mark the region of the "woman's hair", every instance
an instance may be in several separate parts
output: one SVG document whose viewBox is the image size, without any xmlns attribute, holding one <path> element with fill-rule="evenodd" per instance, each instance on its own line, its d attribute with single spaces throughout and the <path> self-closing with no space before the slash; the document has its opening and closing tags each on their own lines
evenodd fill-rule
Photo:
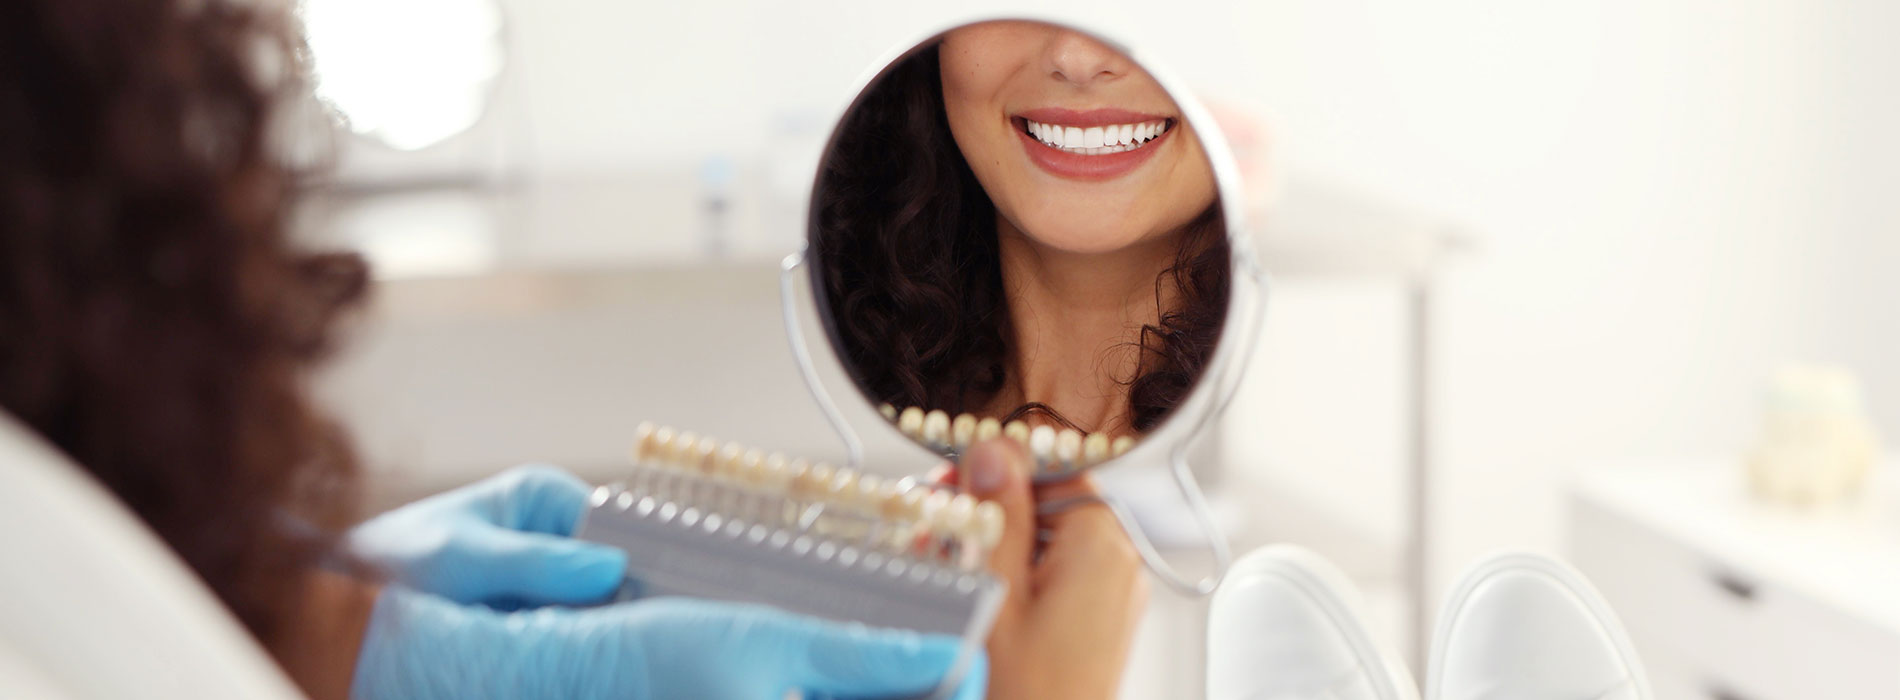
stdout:
<svg viewBox="0 0 1900 700">
<path fill-rule="evenodd" d="M 285 220 L 299 178 L 272 150 L 284 106 L 308 95 L 297 34 L 286 11 L 267 11 L 268 4 L 202 0 L 15 0 L 0 4 L 0 404 L 93 474 L 157 532 L 266 646 L 278 641 L 304 579 L 353 511 L 355 462 L 341 432 L 305 399 L 306 370 L 330 347 L 332 320 L 366 290 L 365 267 L 355 256 L 300 254 L 290 243 Z"/>
<path fill-rule="evenodd" d="M 897 405 L 942 409 L 952 413 L 974 411 L 1004 387 L 1010 336 L 1001 272 L 995 209 L 951 136 L 944 103 L 937 46 L 929 46 L 898 63 L 872 85 L 848 113 L 823 161 L 814 197 L 814 276 L 828 310 L 830 329 L 841 342 L 842 358 L 860 387 L 877 400 Z M 1176 304 L 1140 334 L 1141 356 L 1135 376 L 1126 379 L 1133 429 L 1151 431 L 1188 393 L 1216 347 L 1229 296 L 1229 251 L 1218 201 L 1185 228 L 1175 263 L 1155 280 L 1157 299 L 1165 298 L 1163 285 L 1173 285 Z M 1044 404 L 1030 404 L 1011 412 L 1010 417 L 1032 414 L 1071 424 Z"/>
</svg>

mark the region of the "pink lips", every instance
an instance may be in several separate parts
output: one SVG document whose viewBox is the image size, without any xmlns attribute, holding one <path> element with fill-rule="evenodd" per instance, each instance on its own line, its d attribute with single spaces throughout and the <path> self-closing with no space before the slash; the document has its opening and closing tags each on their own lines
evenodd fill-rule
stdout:
<svg viewBox="0 0 1900 700">
<path fill-rule="evenodd" d="M 1030 160 L 1046 172 L 1059 177 L 1083 180 L 1104 180 L 1116 178 L 1133 170 L 1152 157 L 1157 149 L 1172 136 L 1179 124 L 1139 148 L 1118 153 L 1095 155 L 1078 154 L 1047 146 L 1026 132 L 1023 120 L 1085 128 L 1089 127 L 1171 120 L 1167 116 L 1110 108 L 1081 111 L 1058 108 L 1038 108 L 1018 113 L 1010 121 Z"/>
</svg>

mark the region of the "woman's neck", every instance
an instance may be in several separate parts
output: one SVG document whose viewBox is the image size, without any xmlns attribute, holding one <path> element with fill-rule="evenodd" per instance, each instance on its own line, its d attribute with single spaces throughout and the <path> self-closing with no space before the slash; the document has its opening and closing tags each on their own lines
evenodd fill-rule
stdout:
<svg viewBox="0 0 1900 700">
<path fill-rule="evenodd" d="M 1175 262 L 1177 242 L 1172 235 L 1109 253 L 1085 254 L 1056 250 L 1037 244 L 999 215 L 998 224 L 1000 264 L 1012 340 L 1004 387 L 989 400 L 989 412 L 997 416 L 1031 402 L 1043 403 L 1085 430 L 1123 434 L 1134 432 L 1127 397 L 1127 384 L 1136 374 L 1141 359 L 1140 334 L 1143 326 L 1157 324 L 1164 308 L 1170 308 L 1177 295 L 1172 285 L 1156 283 Z"/>
</svg>

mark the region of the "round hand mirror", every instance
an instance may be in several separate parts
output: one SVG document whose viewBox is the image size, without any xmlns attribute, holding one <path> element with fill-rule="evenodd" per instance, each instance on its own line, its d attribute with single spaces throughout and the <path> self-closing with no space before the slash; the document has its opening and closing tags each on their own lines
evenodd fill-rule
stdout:
<svg viewBox="0 0 1900 700">
<path fill-rule="evenodd" d="M 1224 554 L 1184 460 L 1185 447 L 1230 395 L 1257 320 L 1261 282 L 1239 219 L 1232 159 L 1206 111 L 1148 62 L 1100 35 L 1040 21 L 1000 20 L 958 26 L 908 47 L 871 76 L 842 116 L 822 156 L 812 196 L 806 253 L 788 260 L 787 273 L 805 264 L 826 336 L 859 394 L 914 443 L 948 459 L 982 438 L 1006 434 L 1028 446 L 1037 463 L 1036 481 L 1062 480 L 1102 465 L 1168 461 L 1218 552 Z M 806 355 L 807 379 L 830 406 Z M 835 407 L 827 412 L 854 444 Z"/>
</svg>

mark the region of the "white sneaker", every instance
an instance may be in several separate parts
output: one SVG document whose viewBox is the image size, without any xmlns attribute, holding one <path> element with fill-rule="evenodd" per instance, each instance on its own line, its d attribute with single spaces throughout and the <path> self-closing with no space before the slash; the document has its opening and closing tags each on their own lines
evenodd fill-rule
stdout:
<svg viewBox="0 0 1900 700">
<path fill-rule="evenodd" d="M 1424 696 L 1429 700 L 1650 700 L 1652 695 L 1639 662 L 1617 617 L 1585 577 L 1564 563 L 1541 555 L 1510 553 L 1490 557 L 1468 570 L 1440 611 L 1434 635 Z"/>
<path fill-rule="evenodd" d="M 1375 644 L 1366 630 L 1356 604 L 1357 593 L 1343 573 L 1319 555 L 1291 545 L 1273 545 L 1253 551 L 1237 561 L 1211 601 L 1208 624 L 1207 700 L 1418 700 L 1413 680 L 1396 657 Z"/>
</svg>

